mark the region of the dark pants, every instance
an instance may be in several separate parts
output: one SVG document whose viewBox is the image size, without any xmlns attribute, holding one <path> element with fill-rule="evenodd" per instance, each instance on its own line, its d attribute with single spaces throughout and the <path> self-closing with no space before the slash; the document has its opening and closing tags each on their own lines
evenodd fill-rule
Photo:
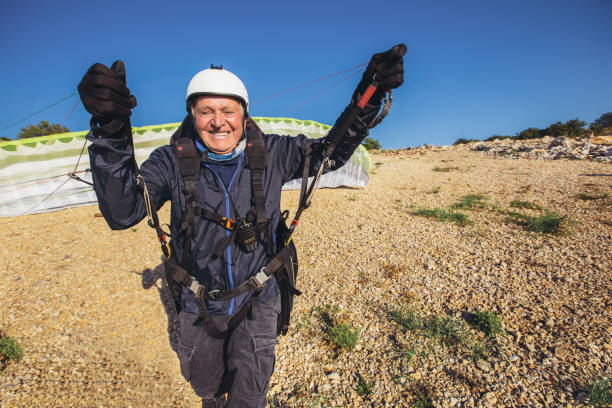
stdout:
<svg viewBox="0 0 612 408">
<path fill-rule="evenodd" d="M 250 318 L 245 319 L 224 339 L 211 338 L 202 327 L 192 325 L 199 315 L 181 311 L 179 315 L 180 330 L 179 357 L 182 375 L 189 381 L 196 394 L 205 399 L 228 392 L 227 408 L 254 408 L 265 407 L 269 380 L 273 372 L 275 361 L 275 353 L 277 316 L 280 312 L 280 295 L 254 304 Z M 221 330 L 226 330 L 230 316 L 212 316 L 216 326 Z"/>
</svg>

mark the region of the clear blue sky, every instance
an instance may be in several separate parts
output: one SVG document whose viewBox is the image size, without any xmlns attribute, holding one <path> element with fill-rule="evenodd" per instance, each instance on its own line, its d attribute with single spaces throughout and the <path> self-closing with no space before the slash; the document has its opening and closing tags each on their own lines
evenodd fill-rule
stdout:
<svg viewBox="0 0 612 408">
<path fill-rule="evenodd" d="M 113 2 L 5 0 L 0 4 L 0 129 L 74 92 L 85 70 L 96 61 L 109 64 L 120 58 L 126 63 L 128 85 L 140 103 L 132 115 L 134 127 L 180 121 L 184 116 L 184 96 L 187 83 L 194 74 L 214 62 L 236 73 L 246 85 L 252 101 L 367 61 L 371 55 L 401 42 L 407 43 L 404 86 L 394 94 L 394 105 L 389 117 L 371 134 L 387 148 L 435 144 L 450 144 L 458 138 L 485 138 L 495 134 L 513 134 L 528 127 L 547 127 L 550 123 L 576 118 L 589 122 L 612 109 L 612 0 L 561 1 L 359 1 L 262 2 L 222 1 L 131 1 Z M 338 77 L 251 106 L 253 116 L 286 116 L 332 124 L 347 103 L 361 75 L 354 76 L 301 106 L 294 107 L 342 78 Z M 78 100 L 77 96 L 0 133 L 13 138 L 22 126 L 44 120 L 61 123 Z M 74 131 L 87 129 L 89 116 L 80 104 L 64 124 Z"/>
</svg>

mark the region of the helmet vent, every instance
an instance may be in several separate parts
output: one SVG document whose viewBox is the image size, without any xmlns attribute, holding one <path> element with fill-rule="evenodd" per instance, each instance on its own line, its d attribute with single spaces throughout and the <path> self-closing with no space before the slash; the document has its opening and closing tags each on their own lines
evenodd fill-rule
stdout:
<svg viewBox="0 0 612 408">
<path fill-rule="evenodd" d="M 223 65 L 217 65 L 211 64 L 211 69 L 216 69 L 221 70 L 223 69 Z"/>
</svg>

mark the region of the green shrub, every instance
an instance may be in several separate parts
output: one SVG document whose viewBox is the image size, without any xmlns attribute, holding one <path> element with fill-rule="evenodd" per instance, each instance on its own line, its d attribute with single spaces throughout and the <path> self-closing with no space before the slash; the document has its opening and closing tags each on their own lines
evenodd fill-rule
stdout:
<svg viewBox="0 0 612 408">
<path fill-rule="evenodd" d="M 398 354 L 398 359 L 407 365 L 411 363 L 414 358 L 416 354 L 416 352 L 414 348 L 409 349 L 405 349 L 399 346 L 396 350 Z"/>
<path fill-rule="evenodd" d="M 358 340 L 360 330 L 359 328 L 351 329 L 351 327 L 345 324 L 341 323 L 330 327 L 328 332 L 329 338 L 338 348 L 352 350 L 355 346 Z"/>
<path fill-rule="evenodd" d="M 591 380 L 591 384 L 587 387 L 587 391 L 589 394 L 591 406 L 592 405 L 599 408 L 608 407 L 612 406 L 612 379 L 603 377 L 597 377 Z"/>
<path fill-rule="evenodd" d="M 476 142 L 480 140 L 477 139 L 473 139 L 459 138 L 452 144 L 454 145 L 467 144 L 472 142 Z"/>
<path fill-rule="evenodd" d="M 475 364 L 478 360 L 488 360 L 489 356 L 488 350 L 486 346 L 479 342 L 477 342 L 472 345 L 471 350 L 471 356 Z"/>
<path fill-rule="evenodd" d="M 357 393 L 361 396 L 366 396 L 371 394 L 374 388 L 375 384 L 375 382 L 369 383 L 367 383 L 363 377 L 359 374 L 357 374 L 358 380 L 357 386 L 356 389 Z"/>
<path fill-rule="evenodd" d="M 550 211 L 546 211 L 545 214 L 537 217 L 531 217 L 520 213 L 509 211 L 505 211 L 506 216 L 506 222 L 512 222 L 523 226 L 531 231 L 541 233 L 559 235 L 567 235 L 571 233 L 575 222 L 565 216 L 560 216 Z"/>
<path fill-rule="evenodd" d="M 459 323 L 447 317 L 443 318 L 432 316 L 425 320 L 423 324 L 423 330 L 426 337 L 439 340 L 444 346 L 455 347 L 466 342 L 468 336 L 466 332 Z"/>
<path fill-rule="evenodd" d="M 484 195 L 480 194 L 470 194 L 463 197 L 460 202 L 453 205 L 453 208 L 460 208 L 465 209 L 477 207 L 482 208 L 486 207 L 486 202 L 488 198 Z"/>
<path fill-rule="evenodd" d="M 432 399 L 429 395 L 425 394 L 419 396 L 417 400 L 413 406 L 415 408 L 432 408 L 434 407 Z"/>
<path fill-rule="evenodd" d="M 541 138 L 544 136 L 545 130 L 537 128 L 529 128 L 522 131 L 518 134 L 516 138 L 520 140 L 533 139 L 537 138 Z"/>
<path fill-rule="evenodd" d="M 569 220 L 564 216 L 560 216 L 552 212 L 547 212 L 543 215 L 538 217 L 530 217 L 527 221 L 527 227 L 532 231 L 541 233 L 554 234 L 561 234 L 567 231 L 567 228 Z"/>
<path fill-rule="evenodd" d="M 366 150 L 370 151 L 371 150 L 380 150 L 381 146 L 380 142 L 375 139 L 371 137 L 366 137 L 362 143 L 362 144 Z"/>
<path fill-rule="evenodd" d="M 322 403 L 323 403 L 330 399 L 330 396 L 322 395 L 316 395 L 315 393 L 316 397 L 313 401 L 309 407 L 310 408 L 319 408 L 323 407 Z"/>
<path fill-rule="evenodd" d="M 509 139 L 513 138 L 512 136 L 502 135 L 494 135 L 490 137 L 484 140 L 487 141 L 493 141 L 498 140 Z"/>
<path fill-rule="evenodd" d="M 475 310 L 472 314 L 474 324 L 477 328 L 483 332 L 489 337 L 494 337 L 502 332 L 502 323 L 500 318 L 494 313 L 486 311 Z"/>
<path fill-rule="evenodd" d="M 460 226 L 465 226 L 471 224 L 467 215 L 461 213 L 448 211 L 448 210 L 438 208 L 432 209 L 427 209 L 421 208 L 413 212 L 414 215 L 416 215 L 434 219 L 445 222 L 454 222 Z"/>
<path fill-rule="evenodd" d="M 459 170 L 459 167 L 439 167 L 437 166 L 433 168 L 434 173 L 435 172 L 449 172 L 453 170 Z"/>
<path fill-rule="evenodd" d="M 396 309 L 387 310 L 388 316 L 405 330 L 414 331 L 420 328 L 422 319 L 414 310 Z"/>
<path fill-rule="evenodd" d="M 13 360 L 17 362 L 21 361 L 23 357 L 23 349 L 16 340 L 9 336 L 4 337 L 0 338 L 0 360 Z"/>
</svg>

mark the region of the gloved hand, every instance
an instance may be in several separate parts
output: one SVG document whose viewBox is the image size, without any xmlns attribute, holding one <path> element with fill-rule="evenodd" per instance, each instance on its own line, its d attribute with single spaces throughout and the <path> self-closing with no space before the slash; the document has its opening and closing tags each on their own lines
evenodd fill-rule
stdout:
<svg viewBox="0 0 612 408">
<path fill-rule="evenodd" d="M 406 52 L 406 44 L 398 44 L 389 50 L 381 53 L 374 54 L 371 59 L 353 96 L 354 98 L 358 98 L 364 93 L 374 78 L 378 83 L 378 88 L 375 94 L 373 95 L 371 104 L 377 104 L 388 90 L 396 88 L 402 85 L 404 81 L 403 57 Z"/>
<path fill-rule="evenodd" d="M 137 104 L 136 98 L 130 94 L 130 90 L 126 86 L 126 72 L 124 63 L 120 60 L 116 60 L 109 69 L 106 65 L 98 63 L 91 66 L 86 73 L 78 86 L 78 91 L 82 102 L 85 108 L 93 117 L 94 121 L 101 123 L 107 123 L 113 120 L 125 120 L 130 117 L 131 111 Z"/>
</svg>

